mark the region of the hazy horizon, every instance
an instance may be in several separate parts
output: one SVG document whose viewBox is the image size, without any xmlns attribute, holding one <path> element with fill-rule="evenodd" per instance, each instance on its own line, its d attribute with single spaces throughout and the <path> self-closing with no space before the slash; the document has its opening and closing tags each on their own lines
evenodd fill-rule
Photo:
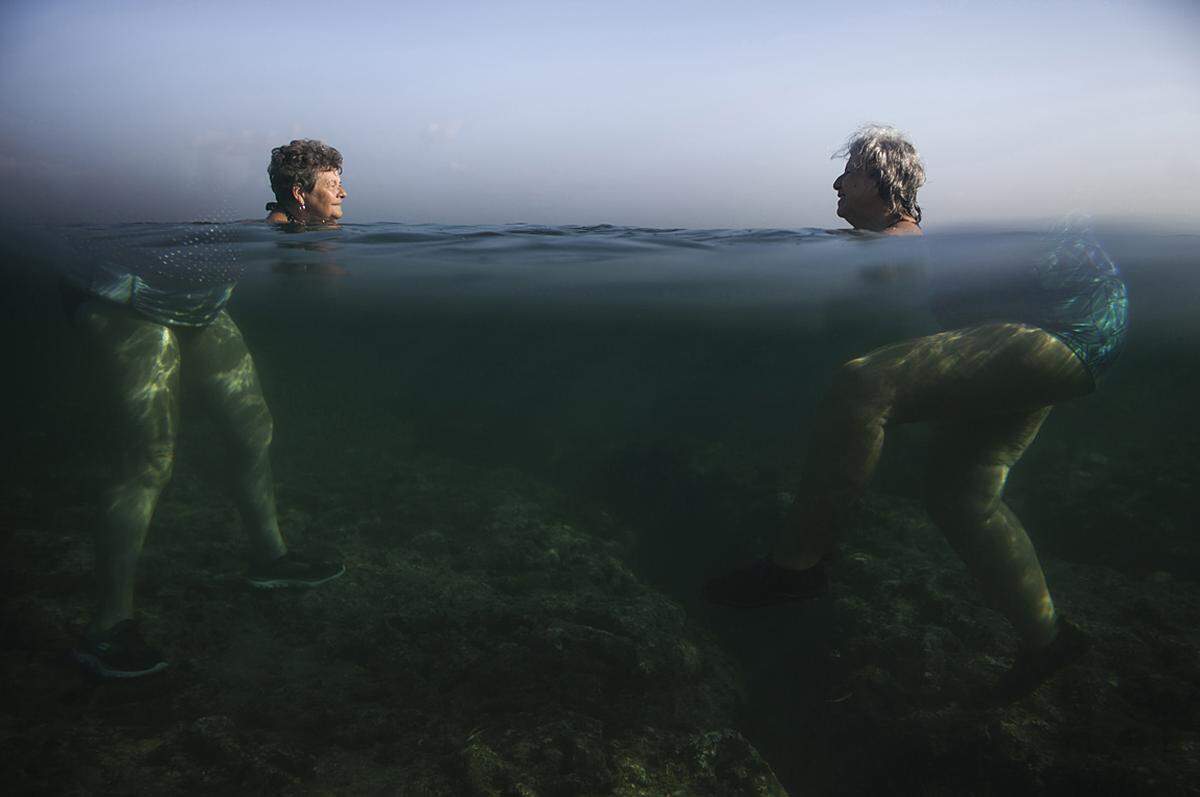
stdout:
<svg viewBox="0 0 1200 797">
<path fill-rule="evenodd" d="M 260 217 L 270 194 L 265 172 L 270 148 L 297 137 L 321 138 L 344 152 L 347 222 L 617 224 L 665 227 L 839 227 L 831 185 L 842 165 L 829 157 L 862 122 L 892 123 L 910 134 L 926 161 L 929 179 L 920 196 L 928 227 L 1016 223 L 1082 210 L 1104 218 L 1168 226 L 1199 226 L 1200 162 L 1195 143 L 1200 126 L 1200 8 L 1187 2 L 1018 2 L 1001 7 L 971 2 L 861 3 L 848 12 L 833 4 L 751 3 L 734 11 L 720 3 L 447 3 L 432 9 L 363 2 L 332 8 L 313 3 L 246 9 L 237 4 L 10 2 L 0 12 L 0 174 L 6 183 L 0 213 L 12 221 L 173 221 L 212 217 Z"/>
</svg>

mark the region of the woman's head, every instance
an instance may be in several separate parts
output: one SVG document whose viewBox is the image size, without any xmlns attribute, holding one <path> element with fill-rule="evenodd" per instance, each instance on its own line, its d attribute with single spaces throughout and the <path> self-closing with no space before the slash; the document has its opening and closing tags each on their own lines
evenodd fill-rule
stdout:
<svg viewBox="0 0 1200 797">
<path fill-rule="evenodd" d="M 924 166 L 914 145 L 896 128 L 867 124 L 854 133 L 834 157 L 847 157 L 845 172 L 833 184 L 839 195 L 838 214 L 857 227 L 872 228 L 875 215 L 881 214 L 892 222 L 906 218 L 918 223 L 921 219 L 921 210 L 916 200 L 917 192 L 925 180 Z"/>
<path fill-rule="evenodd" d="M 347 194 L 341 184 L 342 156 L 338 150 L 317 140 L 301 139 L 273 149 L 268 172 L 272 188 L 281 209 L 294 218 L 334 220 L 342 216 L 341 202 Z"/>
</svg>

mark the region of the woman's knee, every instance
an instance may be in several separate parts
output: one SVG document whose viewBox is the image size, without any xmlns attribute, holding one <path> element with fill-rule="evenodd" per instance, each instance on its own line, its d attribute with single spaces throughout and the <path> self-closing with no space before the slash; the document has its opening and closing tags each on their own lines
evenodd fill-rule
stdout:
<svg viewBox="0 0 1200 797">
<path fill-rule="evenodd" d="M 273 441 L 274 422 L 271 413 L 264 403 L 257 417 L 250 435 L 250 443 L 256 451 L 266 451 Z"/>
<path fill-rule="evenodd" d="M 174 440 L 161 439 L 149 441 L 143 441 L 127 448 L 123 457 L 125 476 L 121 481 L 135 480 L 147 488 L 160 489 L 165 486 L 172 476 L 175 459 L 175 449 Z"/>
<path fill-rule="evenodd" d="M 228 432 L 235 454 L 253 459 L 265 454 L 273 440 L 274 425 L 272 416 L 264 401 L 257 401 L 251 410 L 237 415 L 232 421 Z"/>
</svg>

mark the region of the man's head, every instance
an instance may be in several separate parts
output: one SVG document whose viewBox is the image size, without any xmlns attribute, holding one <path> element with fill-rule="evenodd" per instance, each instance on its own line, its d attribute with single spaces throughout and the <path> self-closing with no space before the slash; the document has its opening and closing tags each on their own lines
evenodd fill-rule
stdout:
<svg viewBox="0 0 1200 797">
<path fill-rule="evenodd" d="M 843 148 L 833 156 L 847 158 L 844 173 L 832 184 L 839 197 L 837 214 L 859 229 L 881 230 L 906 219 L 919 224 L 922 212 L 916 200 L 917 190 L 923 185 L 925 178 L 924 166 L 914 145 L 895 128 L 876 125 L 866 125 L 854 133 Z"/>
</svg>

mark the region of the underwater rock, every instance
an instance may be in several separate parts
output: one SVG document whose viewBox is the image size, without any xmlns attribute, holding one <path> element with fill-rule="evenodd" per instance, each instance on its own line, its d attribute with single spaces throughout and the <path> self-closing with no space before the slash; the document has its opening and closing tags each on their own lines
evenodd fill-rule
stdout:
<svg viewBox="0 0 1200 797">
<path fill-rule="evenodd" d="M 25 685 L 26 699 L 5 706 L 6 752 L 2 775 L 10 786 L 39 784 L 57 791 L 159 792 L 185 789 L 290 794 L 319 792 L 433 795 L 783 795 L 771 768 L 733 727 L 742 689 L 729 657 L 672 600 L 641 582 L 626 565 L 617 535 L 594 536 L 561 510 L 562 498 L 524 475 L 411 458 L 372 466 L 380 485 L 322 484 L 338 500 L 315 505 L 292 541 L 336 545 L 348 566 L 346 577 L 314 591 L 263 593 L 236 587 L 241 553 L 236 535 L 199 532 L 229 524 L 227 507 L 184 464 L 155 519 L 162 539 L 140 596 L 145 634 L 164 649 L 173 666 L 160 677 L 127 684 L 79 686 L 79 677 L 62 658 L 69 636 L 23 625 L 11 641 L 23 650 L 3 658 L 5 682 Z M 21 561 L 25 572 L 54 572 L 57 562 L 72 562 L 77 577 L 48 592 L 34 579 L 20 580 L 9 603 L 40 624 L 77 622 L 88 603 L 84 536 L 64 534 L 29 539 Z M 59 744 L 25 749 L 19 764 L 10 755 L 16 742 L 54 734 Z M 386 532 L 382 524 L 402 514 L 411 524 Z M 289 494 L 302 491 L 294 474 L 285 473 Z"/>
<path fill-rule="evenodd" d="M 1199 794 L 1200 784 L 1200 586 L 1193 582 L 1136 579 L 1111 570 L 1041 558 L 1058 607 L 1095 639 L 1094 649 L 1081 662 L 1056 673 L 1030 696 L 1001 706 L 990 701 L 990 689 L 1016 653 L 1016 638 L 1003 619 L 984 605 L 971 577 L 917 503 L 893 497 L 872 496 L 833 571 L 835 656 L 830 721 L 834 793 L 1015 794 Z"/>
</svg>

